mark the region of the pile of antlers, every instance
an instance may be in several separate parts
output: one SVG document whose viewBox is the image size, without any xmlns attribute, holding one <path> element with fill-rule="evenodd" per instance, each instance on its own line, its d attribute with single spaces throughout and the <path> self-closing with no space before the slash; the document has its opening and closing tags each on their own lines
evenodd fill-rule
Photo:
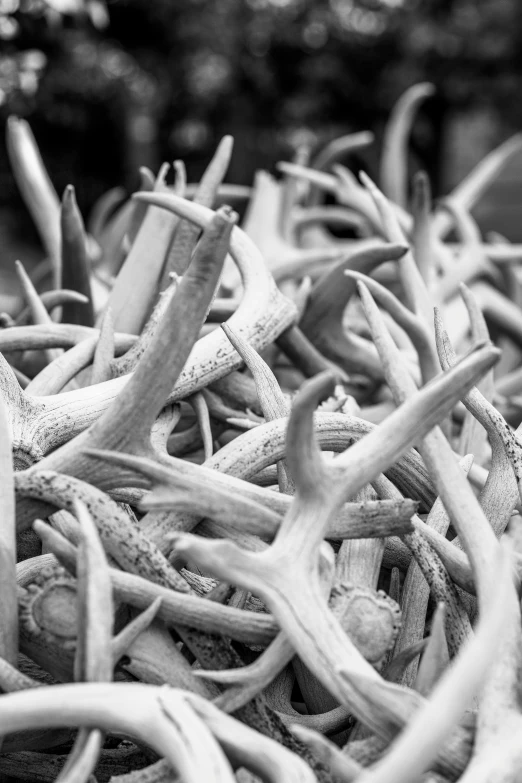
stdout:
<svg viewBox="0 0 522 783">
<path fill-rule="evenodd" d="M 516 136 L 489 155 L 449 196 L 432 207 L 427 177 L 417 173 L 409 193 L 408 141 L 417 108 L 433 89 L 425 84 L 411 88 L 399 101 L 384 132 L 380 190 L 364 172 L 358 178 L 338 161 L 373 142 L 371 133 L 352 134 L 330 143 L 315 159 L 302 147 L 293 163 L 280 163 L 281 180 L 260 171 L 251 189 L 223 184 L 233 140 L 225 136 L 198 186 L 187 184 L 184 165 L 174 162 L 174 185 L 165 184 L 169 168 L 141 172 L 141 189 L 127 200 L 118 188 L 101 197 L 85 227 L 70 185 L 59 202 L 26 122 L 13 118 L 8 123 L 8 147 L 14 174 L 42 239 L 47 258 L 29 275 L 17 261 L 21 298 L 17 311 L 1 314 L 0 345 L 0 687 L 1 772 L 21 780 L 116 783 L 310 781 L 516 783 L 522 763 L 522 631 L 520 615 L 522 444 L 514 427 L 522 421 L 522 276 L 522 249 L 497 235 L 482 237 L 470 210 L 522 147 Z M 241 209 L 247 201 L 242 229 L 229 202 Z"/>
</svg>

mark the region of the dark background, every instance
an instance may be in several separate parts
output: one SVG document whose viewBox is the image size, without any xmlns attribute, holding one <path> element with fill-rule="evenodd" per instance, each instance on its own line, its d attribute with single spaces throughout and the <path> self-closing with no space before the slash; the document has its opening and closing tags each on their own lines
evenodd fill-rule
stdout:
<svg viewBox="0 0 522 783">
<path fill-rule="evenodd" d="M 191 182 L 198 178 L 221 136 L 231 132 L 237 141 L 228 181 L 249 184 L 256 168 L 272 169 L 277 160 L 290 157 L 297 144 L 305 138 L 317 147 L 334 137 L 355 130 L 372 129 L 378 141 L 359 163 L 376 174 L 380 134 L 391 107 L 406 87 L 420 81 L 432 81 L 437 95 L 425 103 L 415 124 L 412 142 L 412 168 L 427 168 L 436 194 L 445 193 L 490 149 L 522 126 L 522 4 L 516 0 L 233 0 L 31 0 L 0 0 L 0 223 L 9 242 L 30 237 L 32 229 L 11 176 L 4 143 L 6 117 L 14 113 L 29 120 L 58 193 L 70 182 L 75 184 L 81 209 L 87 215 L 96 198 L 114 184 L 136 187 L 138 165 L 148 165 L 155 171 L 162 160 L 184 159 Z M 499 197 L 497 210 L 509 224 L 516 189 L 514 172 Z"/>
</svg>

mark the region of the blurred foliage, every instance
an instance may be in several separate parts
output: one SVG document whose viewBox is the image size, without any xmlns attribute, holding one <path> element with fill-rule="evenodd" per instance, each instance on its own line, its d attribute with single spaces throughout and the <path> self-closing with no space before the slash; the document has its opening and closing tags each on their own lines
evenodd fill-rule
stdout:
<svg viewBox="0 0 522 783">
<path fill-rule="evenodd" d="M 503 135 L 522 122 L 519 96 L 522 78 L 522 5 L 516 0 L 293 0 L 111 0 L 105 5 L 101 0 L 0 0 L 0 116 L 4 120 L 11 112 L 29 118 L 59 190 L 71 179 L 79 185 L 80 204 L 87 209 L 100 192 L 122 179 L 132 185 L 140 161 L 155 167 L 161 159 L 184 158 L 192 179 L 197 178 L 220 136 L 230 131 L 238 139 L 230 179 L 249 183 L 256 168 L 271 166 L 280 156 L 288 156 L 299 140 L 325 141 L 339 133 L 367 128 L 379 130 L 400 92 L 416 81 L 434 81 L 438 94 L 425 105 L 413 141 L 434 178 L 447 112 L 485 105 L 500 116 Z M 3 153 L 0 169 L 3 203 L 13 197 Z"/>
</svg>

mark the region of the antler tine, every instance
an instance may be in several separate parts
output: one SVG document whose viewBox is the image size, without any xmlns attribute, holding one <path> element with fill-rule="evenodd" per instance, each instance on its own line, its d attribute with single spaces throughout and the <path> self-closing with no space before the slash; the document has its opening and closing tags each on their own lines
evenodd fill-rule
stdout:
<svg viewBox="0 0 522 783">
<path fill-rule="evenodd" d="M 234 144 L 233 136 L 224 136 L 221 140 L 212 159 L 208 165 L 197 187 L 193 197 L 193 203 L 199 204 L 209 208 L 213 207 L 218 190 L 223 181 L 230 163 Z M 189 221 L 184 220 L 177 225 L 175 234 L 165 262 L 162 277 L 161 290 L 165 289 L 168 285 L 169 279 L 169 273 L 184 274 L 189 266 L 192 253 L 196 244 L 200 228 Z M 183 192 L 178 191 L 178 196 L 185 196 Z"/>
<path fill-rule="evenodd" d="M 345 275 L 362 282 L 374 297 L 406 332 L 410 338 L 418 354 L 423 383 L 426 383 L 437 375 L 440 370 L 434 343 L 424 321 L 420 319 L 400 302 L 395 295 L 376 281 L 364 274 L 351 270 L 346 270 Z"/>
<path fill-rule="evenodd" d="M 289 410 L 289 404 L 283 393 L 275 376 L 270 368 L 258 353 L 238 334 L 225 322 L 221 327 L 244 361 L 253 376 L 256 386 L 259 402 L 266 421 L 288 416 Z M 292 480 L 288 473 L 285 459 L 277 462 L 278 482 L 281 493 L 292 494 L 294 485 Z"/>
<path fill-rule="evenodd" d="M 18 279 L 23 292 L 23 295 L 31 314 L 31 317 L 35 325 L 47 325 L 52 323 L 52 319 L 41 299 L 33 283 L 21 262 L 18 259 L 15 263 L 15 268 Z M 63 352 L 59 349 L 48 349 L 43 352 L 50 363 L 59 356 Z"/>
<path fill-rule="evenodd" d="M 296 654 L 293 645 L 282 631 L 253 663 L 237 669 L 214 671 L 216 672 L 200 670 L 195 674 L 220 683 L 232 685 L 214 701 L 215 705 L 225 712 L 234 712 L 246 704 L 255 696 L 263 691 L 287 665 Z"/>
<path fill-rule="evenodd" d="M 176 221 L 173 217 L 160 210 L 148 208 L 135 237 L 130 250 L 117 276 L 109 297 L 108 304 L 112 309 L 116 330 L 139 334 L 153 304 L 167 251 Z M 169 166 L 165 163 L 161 168 L 154 185 L 154 192 L 163 192 L 167 190 L 165 179 Z M 135 284 L 139 278 L 140 284 Z M 144 257 L 147 261 L 144 265 Z"/>
<path fill-rule="evenodd" d="M 421 275 L 425 282 L 428 289 L 433 292 L 436 280 L 438 264 L 443 264 L 445 259 L 445 252 L 441 252 L 442 243 L 435 238 L 433 228 L 433 220 L 431 212 L 431 189 L 429 177 L 425 171 L 419 171 L 413 177 L 413 202 L 412 206 L 414 221 L 412 236 L 413 252 Z"/>
<path fill-rule="evenodd" d="M 43 162 L 34 136 L 29 125 L 25 120 L 10 116 L 7 123 L 7 150 L 17 183 L 32 215 L 52 265 L 54 288 L 60 287 L 61 268 L 60 247 L 60 203 Z"/>
<path fill-rule="evenodd" d="M 522 149 L 522 133 L 516 133 L 484 157 L 478 164 L 457 186 L 451 194 L 451 199 L 464 209 L 471 210 L 476 203 L 503 169 Z M 435 216 L 434 229 L 439 236 L 443 237 L 451 227 L 451 219 L 447 213 L 440 212 Z"/>
<path fill-rule="evenodd" d="M 354 335 L 348 334 L 342 324 L 342 316 L 349 300 L 355 290 L 355 283 L 344 275 L 344 269 L 354 269 L 361 272 L 369 273 L 386 261 L 397 261 L 408 250 L 404 244 L 376 244 L 359 251 L 342 260 L 318 280 L 311 291 L 307 307 L 300 323 L 300 327 L 308 339 L 328 358 L 350 372 L 363 370 L 365 374 L 377 378 L 381 378 L 381 368 L 370 344 L 357 341 Z"/>
<path fill-rule="evenodd" d="M 59 393 L 70 380 L 90 363 L 95 353 L 98 342 L 98 337 L 87 338 L 52 361 L 33 378 L 25 389 L 25 394 L 47 396 Z"/>
<path fill-rule="evenodd" d="M 81 213 L 77 205 L 74 186 L 68 185 L 65 190 L 62 199 L 60 220 L 61 232 L 62 285 L 81 293 L 87 298 L 87 306 L 75 303 L 63 305 L 62 313 L 63 322 L 83 324 L 89 326 L 94 326 L 94 314 L 90 276 L 90 267 L 87 246 L 87 237 Z"/>
<path fill-rule="evenodd" d="M 336 377 L 332 372 L 326 371 L 307 381 L 300 390 L 293 403 L 286 434 L 287 454 L 287 460 L 290 472 L 295 482 L 298 497 L 304 502 L 314 500 L 326 490 L 327 484 L 327 475 L 319 447 L 314 433 L 313 414 L 319 403 L 333 393 L 336 383 Z M 288 530 L 287 516 L 278 534 L 278 539 L 282 538 Z"/>
<path fill-rule="evenodd" d="M 414 85 L 404 92 L 394 106 L 385 129 L 381 162 L 380 180 L 385 195 L 403 208 L 407 209 L 408 168 L 407 164 L 408 152 L 408 139 L 415 117 L 415 113 L 424 100 L 432 96 L 435 91 L 434 85 L 426 82 Z"/>
</svg>

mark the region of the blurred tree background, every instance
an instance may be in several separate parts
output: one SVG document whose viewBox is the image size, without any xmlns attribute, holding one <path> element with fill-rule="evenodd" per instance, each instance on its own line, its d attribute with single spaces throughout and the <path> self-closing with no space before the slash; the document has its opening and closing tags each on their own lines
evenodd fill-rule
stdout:
<svg viewBox="0 0 522 783">
<path fill-rule="evenodd" d="M 102 192 L 116 183 L 135 186 L 139 164 L 156 169 L 162 160 L 185 159 L 191 181 L 197 179 L 221 136 L 231 132 L 237 140 L 229 181 L 249 184 L 256 168 L 272 168 L 276 160 L 289 157 L 296 145 L 305 138 L 318 145 L 349 131 L 372 129 L 378 138 L 392 105 L 408 85 L 427 80 L 436 84 L 436 96 L 425 103 L 415 127 L 412 149 L 416 164 L 429 170 L 436 193 L 445 190 L 491 148 L 521 126 L 522 3 L 511 0 L 218 0 L 0 0 L 0 116 L 3 126 L 9 113 L 28 118 L 58 192 L 70 181 L 76 185 L 81 208 L 86 213 Z M 0 159 L 0 209 L 21 209 L 21 202 L 9 171 L 2 128 Z M 371 171 L 376 165 L 376 150 L 363 161 Z"/>
</svg>

